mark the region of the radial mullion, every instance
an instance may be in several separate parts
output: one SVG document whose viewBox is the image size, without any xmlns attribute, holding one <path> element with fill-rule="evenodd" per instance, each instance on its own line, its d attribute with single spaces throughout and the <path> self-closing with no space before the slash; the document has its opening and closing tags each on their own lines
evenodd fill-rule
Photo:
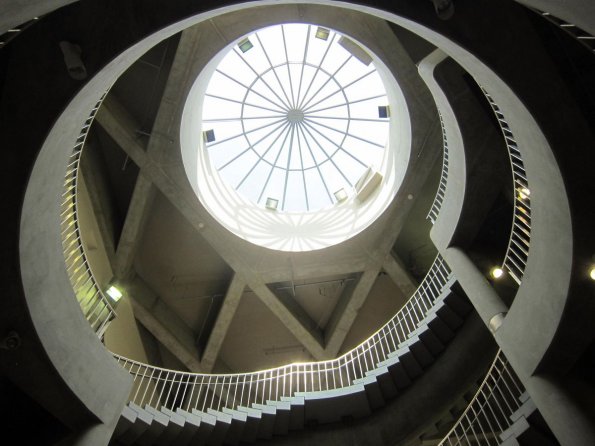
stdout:
<svg viewBox="0 0 595 446">
<path fill-rule="evenodd" d="M 265 125 L 246 131 L 244 131 L 234 136 L 226 138 L 222 140 L 218 141 L 216 141 L 208 145 L 207 144 L 207 148 L 212 148 L 212 147 L 220 144 L 234 139 L 240 136 L 246 135 L 254 132 L 285 121 L 285 117 L 281 119 L 277 120 Z"/>
<path fill-rule="evenodd" d="M 325 154 L 330 162 L 346 181 L 350 186 L 354 186 L 353 185 L 343 172 L 336 164 L 332 158 L 321 145 L 318 140 L 313 137 L 309 129 L 311 126 L 305 121 L 305 128 L 308 133 L 312 139 Z M 330 140 L 321 134 L 324 137 L 340 149 L 343 150 L 340 146 Z M 315 130 L 317 129 L 312 129 Z"/>
<path fill-rule="evenodd" d="M 276 165 L 281 153 L 282 153 L 284 147 L 287 140 L 288 134 L 289 136 L 289 131 L 287 131 L 284 138 L 283 142 L 280 147 L 279 151 L 276 157 L 274 162 L 272 164 L 271 169 L 259 196 L 257 202 L 260 202 L 261 198 L 264 193 L 269 182 Z"/>
<path fill-rule="evenodd" d="M 302 64 L 302 67 L 300 75 L 300 79 L 297 96 L 297 99 L 296 108 L 301 101 L 300 95 L 302 86 L 304 71 L 304 69 L 306 65 L 307 56 L 311 37 L 311 25 L 308 25 L 304 52 Z"/>
<path fill-rule="evenodd" d="M 324 186 L 326 192 L 330 202 L 332 204 L 332 200 L 331 195 L 323 175 L 320 169 L 318 162 L 317 162 L 304 131 L 304 126 L 300 124 L 299 129 L 302 133 L 303 138 L 313 160 L 315 164 L 318 173 Z M 322 151 L 326 154 L 326 152 Z"/>
<path fill-rule="evenodd" d="M 321 69 L 321 67 L 335 39 L 337 34 L 335 33 L 332 38 L 327 47 L 320 62 L 317 66 L 316 70 L 305 92 L 303 97 L 301 103 L 299 103 L 297 108 L 300 109 L 302 108 L 302 104 L 305 99 L 306 98 L 311 87 L 318 74 Z"/>
<path fill-rule="evenodd" d="M 292 78 L 291 79 L 290 65 L 289 58 L 287 49 L 286 38 L 285 34 L 284 27 L 285 26 L 281 25 L 282 36 L 283 38 L 284 50 L 287 63 L 287 69 L 290 86 L 291 98 L 292 96 L 291 104 L 294 109 L 295 107 L 295 99 Z"/>
<path fill-rule="evenodd" d="M 327 110 L 348 105 L 357 104 L 355 103 L 365 102 L 373 99 L 377 99 L 382 97 L 386 97 L 386 93 L 385 93 L 377 95 L 368 97 L 356 100 L 355 100 L 340 104 L 326 107 L 314 110 L 308 110 L 308 114 L 316 113 L 318 112 Z"/>
<path fill-rule="evenodd" d="M 236 190 L 240 188 L 243 183 L 248 177 L 259 163 L 264 161 L 265 162 L 264 158 L 272 148 L 279 138 L 283 135 L 284 131 L 290 124 L 288 123 L 284 123 L 283 126 L 279 126 L 278 128 L 271 132 L 249 147 L 250 148 L 254 149 L 257 144 L 258 144 L 277 130 L 282 129 L 272 142 L 267 149 L 262 155 L 258 155 L 258 159 L 240 182 L 235 188 Z"/>
<path fill-rule="evenodd" d="M 306 108 L 304 108 L 304 111 L 308 111 L 311 108 L 319 104 L 329 98 L 333 96 L 339 92 L 345 92 L 346 89 L 358 82 L 364 79 L 368 76 L 376 72 L 375 68 L 374 70 L 368 72 L 358 78 L 347 84 L 343 86 L 341 86 L 338 82 L 336 83 L 340 86 L 339 90 L 335 91 L 335 92 L 328 95 L 322 99 Z"/>
<path fill-rule="evenodd" d="M 219 118 L 203 119 L 202 122 L 235 122 L 243 120 L 265 119 L 277 119 L 280 117 L 278 116 L 265 116 L 245 117 L 239 116 L 241 117 L 227 118 Z"/>
<path fill-rule="evenodd" d="M 272 104 L 276 106 L 281 110 L 285 110 L 283 106 L 275 102 L 269 98 L 258 92 L 253 89 L 252 87 L 257 81 L 261 79 L 261 76 L 257 77 L 253 83 L 249 86 L 243 83 L 236 79 L 219 69 L 216 69 L 216 73 L 217 72 L 234 82 L 246 89 L 249 92 L 251 92 L 261 97 Z"/>
<path fill-rule="evenodd" d="M 365 167 L 369 166 L 351 153 L 343 148 L 342 145 L 336 143 L 329 138 L 318 130 L 310 125 L 308 122 L 305 122 L 305 125 L 312 129 L 314 131 L 321 135 L 324 138 L 336 147 L 337 147 L 337 149 L 333 154 L 340 150 L 342 151 L 352 158 L 360 164 Z M 351 185 L 351 181 L 348 181 L 350 185 Z"/>
<path fill-rule="evenodd" d="M 273 109 L 266 107 L 250 103 L 220 96 L 210 93 L 206 93 L 205 96 L 223 100 L 226 101 L 236 103 L 241 105 L 245 105 L 273 112 L 273 113 L 284 114 L 284 112 Z"/>
<path fill-rule="evenodd" d="M 257 77 L 257 80 L 261 80 L 266 87 L 284 104 L 283 100 L 269 84 L 246 60 L 243 56 L 243 55 L 238 52 L 234 47 L 234 51 L 249 68 Z M 284 109 L 286 111 L 290 108 L 286 105 L 285 104 Z"/>
<path fill-rule="evenodd" d="M 298 132 L 296 132 L 300 162 L 302 177 L 303 182 L 304 194 L 306 202 L 306 210 L 309 211 L 309 203 L 306 185 L 305 173 L 303 159 L 301 143 L 299 128 L 301 127 L 301 124 L 298 124 Z"/>
<path fill-rule="evenodd" d="M 279 78 L 274 66 L 273 65 L 263 44 L 262 43 L 258 33 L 255 34 L 255 35 L 260 45 L 274 75 L 281 88 L 281 90 L 283 94 L 287 100 L 287 108 L 290 109 L 291 107 L 291 102 L 286 92 L 284 87 Z"/>
<path fill-rule="evenodd" d="M 320 123 L 315 120 L 311 118 L 305 118 L 305 119 L 308 123 L 317 125 L 339 133 L 344 134 L 353 138 L 381 148 L 383 148 L 386 146 L 381 144 L 374 142 L 362 137 L 360 137 L 351 133 L 342 131 L 327 125 Z"/>
<path fill-rule="evenodd" d="M 287 188 L 289 176 L 289 169 L 291 161 L 291 154 L 292 156 L 294 137 L 296 124 L 291 124 L 291 133 L 289 145 L 288 159 L 287 161 L 285 179 L 283 193 L 282 206 L 282 210 L 286 209 L 285 208 L 285 204 Z"/>
<path fill-rule="evenodd" d="M 325 119 L 355 121 L 377 122 L 387 123 L 389 121 L 385 118 L 365 118 L 343 117 L 321 116 L 311 116 L 307 119 Z"/>
<path fill-rule="evenodd" d="M 339 72 L 349 61 L 354 56 L 349 55 L 345 61 L 338 67 L 336 71 L 329 76 L 329 77 L 317 91 L 311 96 L 309 100 L 304 103 L 302 107 L 303 110 L 307 110 L 310 103 L 323 88 L 332 80 L 339 85 L 339 84 L 335 79 L 335 77 Z M 342 87 L 337 91 L 343 91 Z M 335 94 L 334 92 L 331 96 Z"/>
</svg>

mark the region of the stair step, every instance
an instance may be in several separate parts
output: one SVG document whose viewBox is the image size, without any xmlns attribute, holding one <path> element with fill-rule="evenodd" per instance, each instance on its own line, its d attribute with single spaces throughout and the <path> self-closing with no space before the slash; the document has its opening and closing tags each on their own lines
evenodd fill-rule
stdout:
<svg viewBox="0 0 595 446">
<path fill-rule="evenodd" d="M 296 393 L 296 396 L 300 396 L 304 398 L 305 402 L 305 422 L 317 424 L 336 422 L 348 417 L 351 418 L 360 418 L 371 413 L 365 389 L 363 383 L 342 388 L 323 391 Z"/>
<path fill-rule="evenodd" d="M 426 317 L 426 323 L 438 339 L 439 338 L 442 343 L 446 343 L 450 341 L 454 336 L 454 332 L 435 312 Z"/>
<path fill-rule="evenodd" d="M 209 441 L 213 435 L 213 433 L 216 429 L 217 422 L 217 418 L 210 414 L 200 411 L 196 409 L 192 409 L 191 414 L 200 418 L 200 426 L 199 431 L 196 437 L 200 440 L 198 444 L 212 444 Z M 179 408 L 178 410 L 183 413 Z M 220 435 L 219 433 L 214 435 Z"/>
<path fill-rule="evenodd" d="M 291 403 L 284 401 L 271 401 L 267 401 L 267 405 L 273 406 L 276 410 L 276 414 L 274 427 L 273 432 L 274 435 L 284 435 L 288 432 L 291 422 Z"/>
<path fill-rule="evenodd" d="M 392 356 L 378 364 L 381 366 L 386 366 L 388 369 L 393 380 L 393 381 L 398 389 L 402 389 L 407 387 L 411 384 L 412 380 L 408 374 L 404 365 L 401 360 L 399 356 Z"/>
<path fill-rule="evenodd" d="M 121 435 L 118 437 L 119 441 L 126 445 L 131 445 L 151 426 L 152 418 L 149 414 L 143 411 L 139 412 L 135 410 L 129 406 L 125 406 L 126 411 L 122 411 L 130 421 L 134 417 L 134 424 Z"/>
<path fill-rule="evenodd" d="M 149 446 L 155 444 L 161 433 L 165 430 L 166 426 L 163 422 L 163 418 L 160 417 L 156 418 L 155 416 L 139 406 L 133 403 L 129 403 L 130 408 L 137 412 L 138 419 L 150 420 L 148 428 L 135 440 L 135 444 L 138 444 L 142 446 Z"/>
<path fill-rule="evenodd" d="M 169 417 L 164 413 L 152 407 L 153 406 L 145 405 L 145 410 L 153 415 L 154 419 L 165 425 L 165 427 L 159 436 L 155 441 L 155 444 L 162 446 L 168 446 L 172 444 L 177 436 L 180 432 L 183 426 L 183 423 L 181 426 L 175 422 Z"/>
<path fill-rule="evenodd" d="M 189 422 L 187 418 L 178 413 L 166 408 L 161 408 L 161 411 L 171 419 L 169 421 L 182 427 L 178 434 L 175 438 L 173 443 L 177 446 L 184 446 L 188 445 L 198 429 L 198 427 Z"/>
<path fill-rule="evenodd" d="M 305 402 L 304 397 L 300 396 L 294 396 L 290 397 L 280 397 L 281 401 L 289 403 L 291 408 L 290 412 L 289 425 L 289 430 L 299 430 L 303 429 L 305 420 Z"/>
<path fill-rule="evenodd" d="M 277 414 L 277 408 L 269 405 L 259 404 L 253 404 L 253 407 L 261 411 L 261 419 L 258 427 L 257 438 L 262 439 L 269 439 L 273 436 L 275 429 L 275 425 Z"/>
<path fill-rule="evenodd" d="M 375 410 L 381 407 L 385 406 L 386 403 L 379 383 L 375 375 L 368 374 L 361 378 L 354 380 L 352 384 L 361 384 L 364 386 L 370 408 L 371 410 Z"/>
<path fill-rule="evenodd" d="M 114 431 L 113 437 L 118 438 L 122 437 L 124 433 L 133 427 L 137 419 L 137 413 L 127 406 L 124 406 L 116 427 Z"/>
<path fill-rule="evenodd" d="M 385 401 L 391 400 L 397 396 L 399 392 L 394 380 L 387 366 L 382 366 L 377 368 L 366 373 L 368 375 L 375 376 L 380 388 L 382 394 Z"/>
<path fill-rule="evenodd" d="M 243 407 L 241 406 L 236 409 L 240 412 L 243 412 L 247 414 L 246 424 L 243 431 L 242 436 L 242 441 L 251 443 L 255 442 L 258 437 L 261 421 L 262 423 L 262 411 L 255 408 Z"/>
<path fill-rule="evenodd" d="M 185 432 L 188 432 L 188 434 L 179 436 L 177 441 L 182 445 L 204 445 L 206 442 L 206 436 L 201 435 L 201 418 L 198 416 L 183 410 L 179 408 L 177 408 L 175 413 L 181 416 L 185 419 Z"/>
<path fill-rule="evenodd" d="M 247 423 L 247 413 L 228 408 L 222 408 L 221 412 L 231 416 L 231 423 L 226 436 L 224 443 L 229 444 L 234 446 L 238 445 L 243 435 L 243 431 Z"/>
</svg>

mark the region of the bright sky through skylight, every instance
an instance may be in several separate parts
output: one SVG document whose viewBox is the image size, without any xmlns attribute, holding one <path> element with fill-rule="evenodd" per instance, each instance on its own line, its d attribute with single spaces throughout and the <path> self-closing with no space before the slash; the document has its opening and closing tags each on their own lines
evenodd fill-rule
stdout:
<svg viewBox="0 0 595 446">
<path fill-rule="evenodd" d="M 389 118 L 379 118 L 379 107 L 389 105 L 383 83 L 374 66 L 360 48 L 352 49 L 354 43 L 331 30 L 327 37 L 325 30 L 315 25 L 291 24 L 269 27 L 248 36 L 249 43 L 244 39 L 232 48 L 219 64 L 208 85 L 203 106 L 203 135 L 210 162 L 225 181 L 250 201 L 264 206 L 268 198 L 278 201 L 277 211 L 308 212 L 327 207 L 337 202 L 344 194 L 353 195 L 353 187 L 368 166 L 379 167 L 387 144 Z"/>
</svg>

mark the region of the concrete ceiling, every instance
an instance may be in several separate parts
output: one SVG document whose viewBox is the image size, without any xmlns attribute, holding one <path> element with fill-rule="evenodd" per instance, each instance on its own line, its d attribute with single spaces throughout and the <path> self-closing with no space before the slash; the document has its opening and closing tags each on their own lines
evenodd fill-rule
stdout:
<svg viewBox="0 0 595 446">
<path fill-rule="evenodd" d="M 280 253 L 253 246 L 217 227 L 180 176 L 181 165 L 176 165 L 176 140 L 169 131 L 179 116 L 184 89 L 191 84 L 197 51 L 203 54 L 209 32 L 221 38 L 221 30 L 215 20 L 188 30 L 157 45 L 130 68 L 113 87 L 92 131 L 93 150 L 100 153 L 96 172 L 108 186 L 92 194 L 93 183 L 87 180 L 91 202 L 102 235 L 113 239 L 110 265 L 117 282 L 138 281 L 131 290 L 136 318 L 188 368 L 194 371 L 250 371 L 300 361 L 332 357 L 360 343 L 391 317 L 411 293 L 415 285 L 408 269 L 426 268 L 432 253 L 415 248 L 430 244 L 425 216 L 434 194 L 439 168 L 433 168 L 442 148 L 439 127 L 432 99 L 417 76 L 415 66 L 386 23 L 351 12 L 345 23 L 356 23 L 362 33 L 381 32 L 395 54 L 406 81 L 414 125 L 414 151 L 420 154 L 407 190 L 367 232 L 339 246 L 312 253 Z M 328 20 L 328 11 L 313 6 L 305 12 Z M 115 212 L 105 212 L 106 205 L 115 208 Z M 406 198 L 412 192 L 415 200 Z M 109 251 L 109 242 L 102 245 Z"/>
</svg>

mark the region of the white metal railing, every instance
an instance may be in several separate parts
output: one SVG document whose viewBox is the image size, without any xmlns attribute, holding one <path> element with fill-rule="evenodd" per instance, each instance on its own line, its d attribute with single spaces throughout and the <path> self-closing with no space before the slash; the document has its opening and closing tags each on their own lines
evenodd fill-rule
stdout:
<svg viewBox="0 0 595 446">
<path fill-rule="evenodd" d="M 512 170 L 513 181 L 514 207 L 512 228 L 503 266 L 519 286 L 520 286 L 527 262 L 529 252 L 531 232 L 531 213 L 530 188 L 522 157 L 513 134 L 503 114 L 489 93 L 481 87 L 495 114 L 501 128 L 508 151 Z"/>
<path fill-rule="evenodd" d="M 120 364 L 134 376 L 134 385 L 129 399 L 140 406 L 149 405 L 158 409 L 162 407 L 173 409 L 180 407 L 186 410 L 195 409 L 199 410 L 233 408 L 280 399 L 293 396 L 298 392 L 310 392 L 331 390 L 349 386 L 356 379 L 363 377 L 399 347 L 420 324 L 443 291 L 448 288 L 454 279 L 444 260 L 438 255 L 430 270 L 418 288 L 401 310 L 381 328 L 363 343 L 336 359 L 318 362 L 292 364 L 272 369 L 250 373 L 228 374 L 203 374 L 175 371 L 144 364 L 118 355 L 114 355 Z"/>
<path fill-rule="evenodd" d="M 548 12 L 544 12 L 534 8 L 529 8 L 569 34 L 590 50 L 593 53 L 595 53 L 595 37 L 574 24 L 566 22 Z"/>
<path fill-rule="evenodd" d="M 77 213 L 77 190 L 80 158 L 87 135 L 94 118 L 105 96 L 105 93 L 93 108 L 77 139 L 68 162 L 61 205 L 61 231 L 63 248 L 68 275 L 77 299 L 87 320 L 101 340 L 109 323 L 116 315 L 114 310 L 109 300 L 104 294 L 97 282 L 91 270 L 82 242 Z"/>
<path fill-rule="evenodd" d="M 443 202 L 445 197 L 448 174 L 449 160 L 448 143 L 444 124 L 442 114 L 439 112 L 440 121 L 442 130 L 443 144 L 443 161 L 440 182 L 433 202 L 429 212 L 426 218 L 430 220 L 433 225 L 436 222 Z"/>
<path fill-rule="evenodd" d="M 510 416 L 520 408 L 523 403 L 522 398 L 525 393 L 524 388 L 503 354 L 500 350 L 486 376 L 471 402 L 453 427 L 439 444 L 451 446 L 459 445 L 496 446 L 502 443 L 500 435 L 514 423 Z"/>
<path fill-rule="evenodd" d="M 7 31 L 0 35 L 0 49 L 6 45 L 14 38 L 34 23 L 40 18 L 35 16 L 34 18 L 22 24 L 9 29 Z"/>
</svg>

